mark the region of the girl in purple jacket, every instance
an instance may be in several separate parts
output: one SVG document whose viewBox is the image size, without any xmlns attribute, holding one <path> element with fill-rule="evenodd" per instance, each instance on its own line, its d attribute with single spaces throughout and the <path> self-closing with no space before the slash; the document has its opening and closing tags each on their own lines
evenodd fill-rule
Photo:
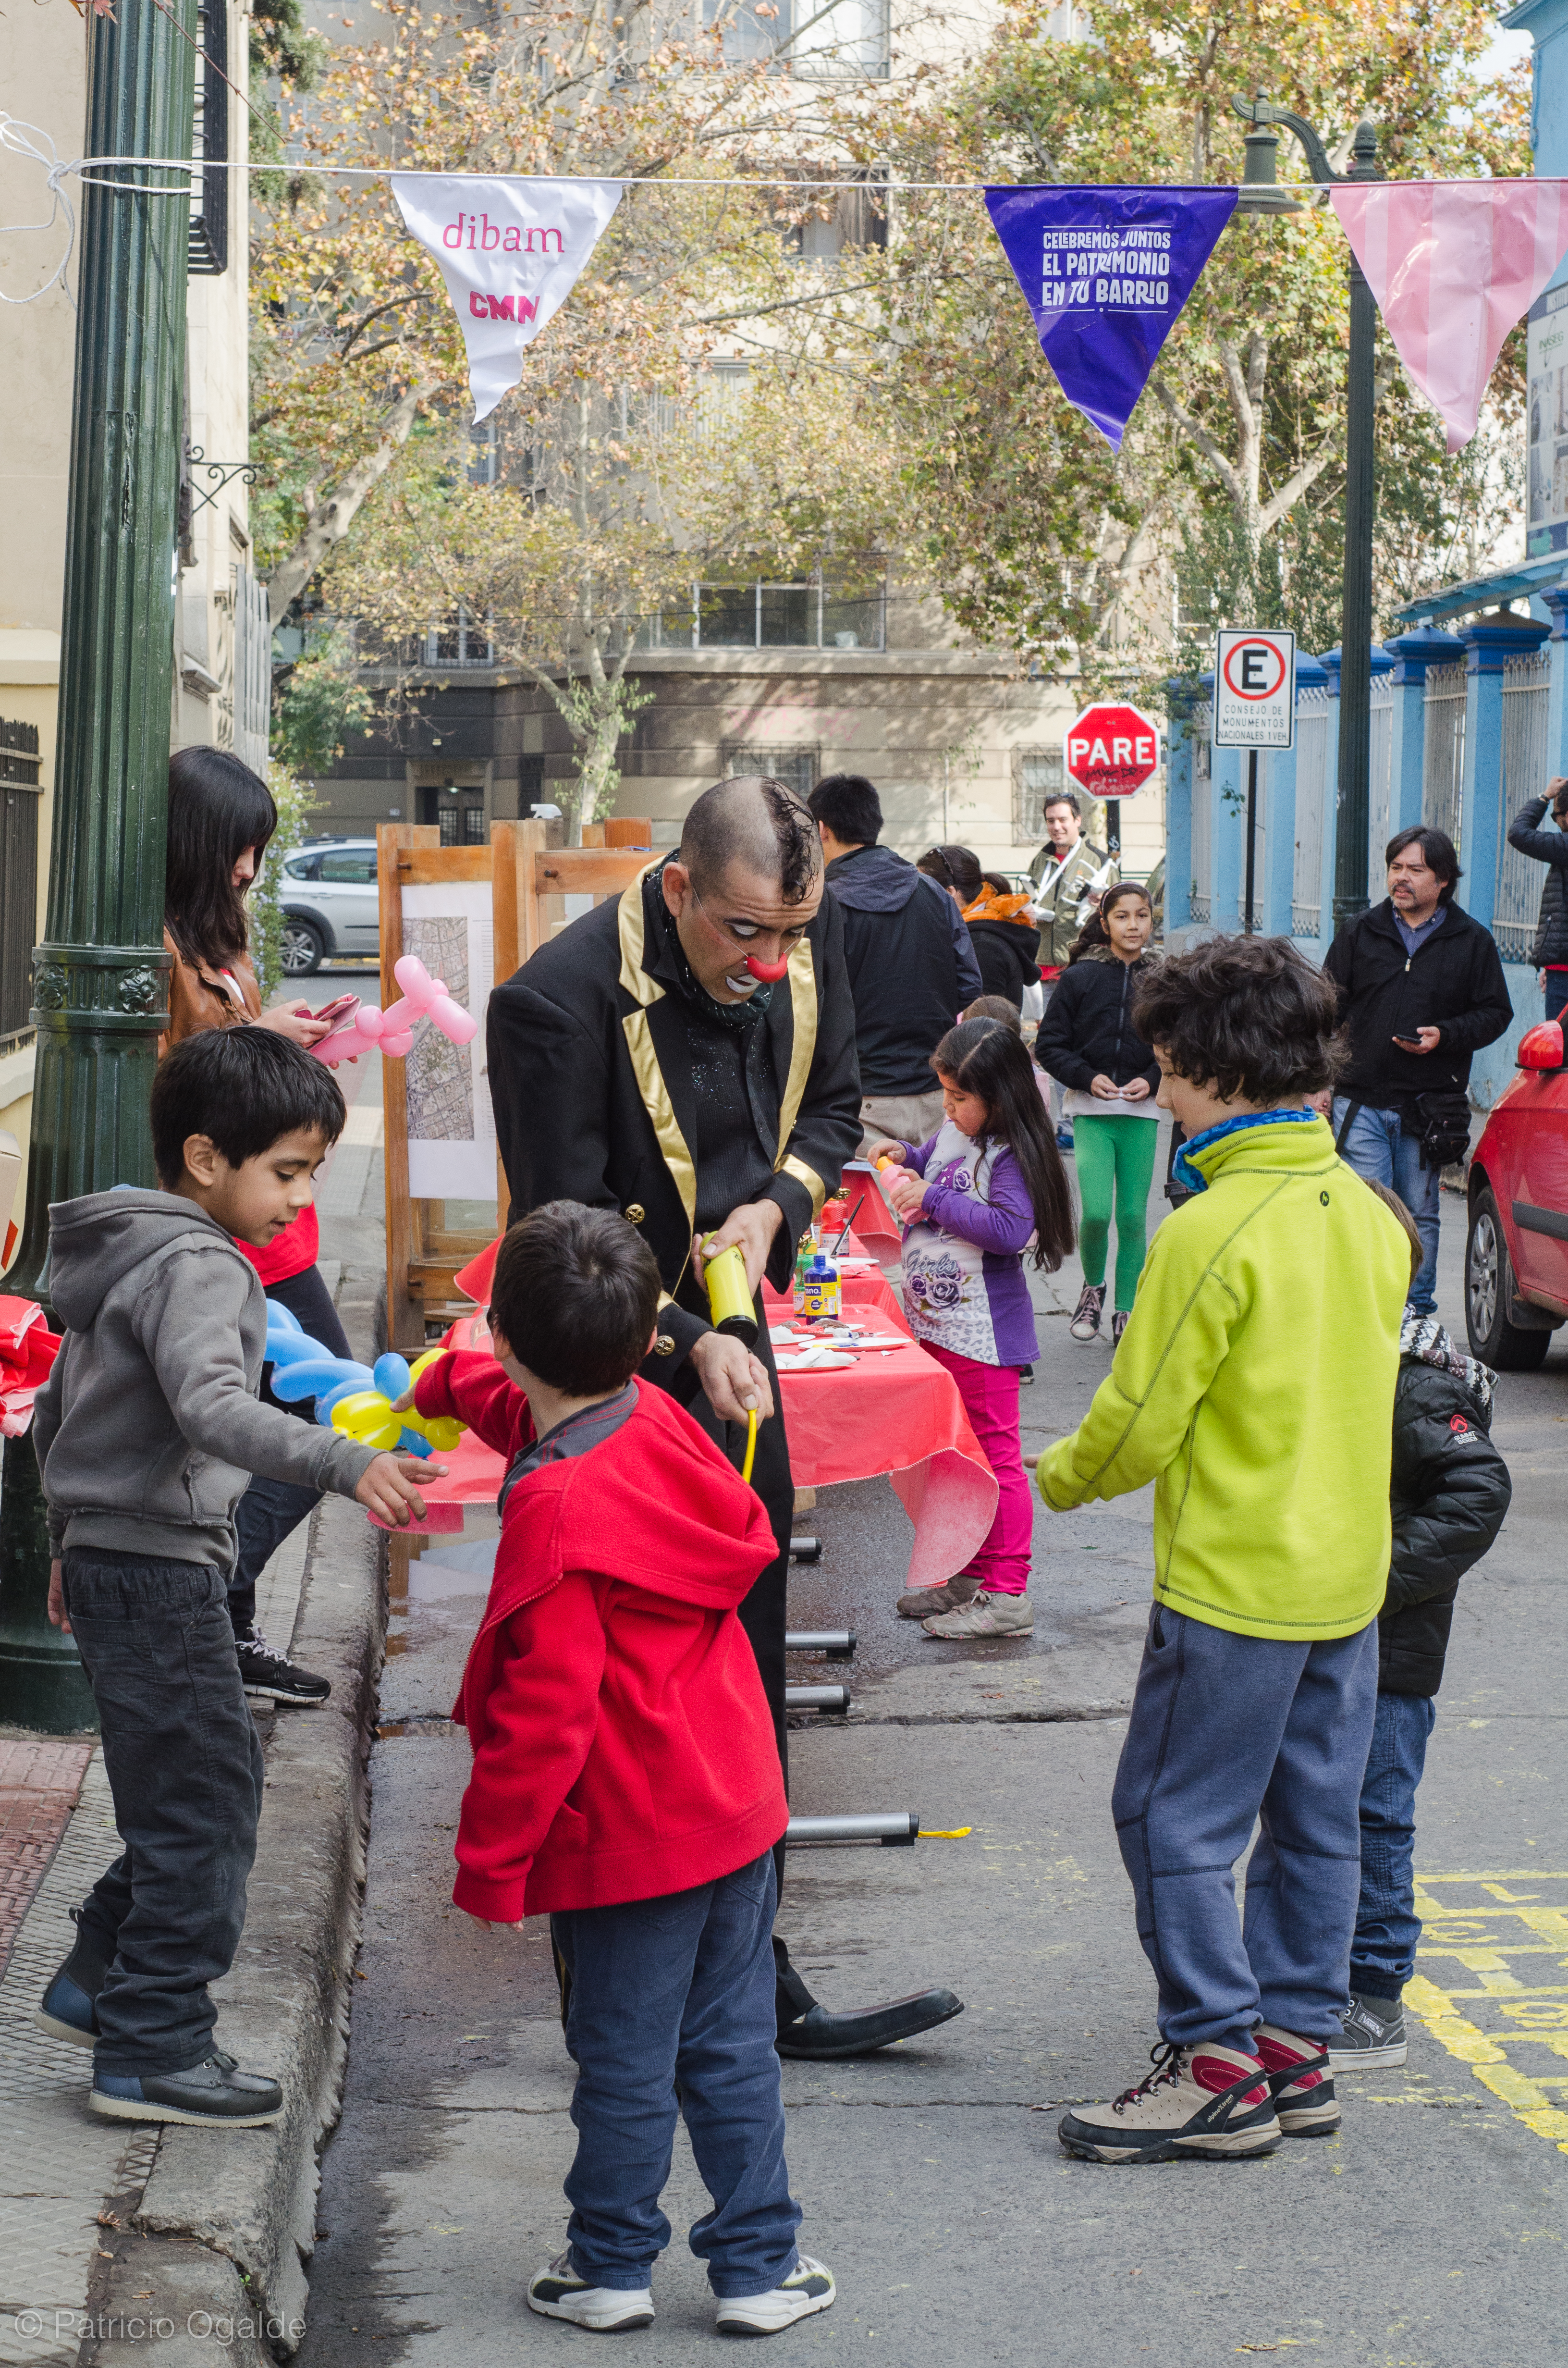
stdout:
<svg viewBox="0 0 1568 2368">
<path fill-rule="evenodd" d="M 890 1141 L 871 1145 L 870 1158 L 886 1156 L 905 1172 L 888 1176 L 888 1196 L 905 1226 L 903 1254 L 904 1307 L 911 1327 L 927 1352 L 953 1374 L 972 1429 L 998 1482 L 998 1504 L 992 1529 L 968 1567 L 943 1587 L 905 1595 L 897 1608 L 937 1636 L 1028 1635 L 1033 1629 L 1028 1591 L 1034 1506 L 1019 1448 L 1019 1370 L 1038 1354 L 1034 1313 L 1022 1262 L 1032 1239 L 1034 1266 L 1055 1270 L 1073 1244 L 1072 1195 L 1021 1038 L 994 1019 L 964 1019 L 943 1038 L 931 1060 L 943 1091 L 944 1121 L 935 1136 L 920 1146 Z"/>
</svg>

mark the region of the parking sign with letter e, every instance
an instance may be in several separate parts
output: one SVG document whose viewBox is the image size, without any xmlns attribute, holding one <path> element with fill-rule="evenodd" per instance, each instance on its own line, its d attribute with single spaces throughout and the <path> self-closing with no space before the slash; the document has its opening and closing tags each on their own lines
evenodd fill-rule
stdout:
<svg viewBox="0 0 1568 2368">
<path fill-rule="evenodd" d="M 1219 747 L 1288 749 L 1293 746 L 1295 712 L 1295 637 L 1292 632 L 1270 628 L 1221 629 L 1217 634 L 1214 675 L 1212 743 Z"/>
</svg>

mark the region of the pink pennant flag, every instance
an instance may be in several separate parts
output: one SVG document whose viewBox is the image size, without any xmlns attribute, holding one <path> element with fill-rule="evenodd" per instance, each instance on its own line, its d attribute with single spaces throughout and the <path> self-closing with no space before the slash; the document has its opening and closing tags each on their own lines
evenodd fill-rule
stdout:
<svg viewBox="0 0 1568 2368">
<path fill-rule="evenodd" d="M 1475 432 L 1484 390 L 1506 336 L 1539 295 L 1568 250 L 1568 183 L 1559 179 L 1338 183 L 1330 197 L 1403 363 L 1447 425 L 1449 452 L 1460 451 Z"/>
</svg>

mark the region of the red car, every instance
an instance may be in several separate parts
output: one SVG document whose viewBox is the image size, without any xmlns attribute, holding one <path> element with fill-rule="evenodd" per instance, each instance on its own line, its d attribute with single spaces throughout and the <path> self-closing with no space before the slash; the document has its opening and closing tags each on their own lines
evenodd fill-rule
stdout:
<svg viewBox="0 0 1568 2368">
<path fill-rule="evenodd" d="M 1552 1332 L 1568 1318 L 1568 1083 L 1562 1023 L 1554 1020 L 1535 1025 L 1520 1039 L 1518 1073 L 1494 1107 L 1472 1156 L 1468 1179 L 1469 1221 L 1465 1276 L 1467 1329 L 1472 1354 L 1499 1370 L 1532 1369 L 1544 1360 Z"/>
</svg>

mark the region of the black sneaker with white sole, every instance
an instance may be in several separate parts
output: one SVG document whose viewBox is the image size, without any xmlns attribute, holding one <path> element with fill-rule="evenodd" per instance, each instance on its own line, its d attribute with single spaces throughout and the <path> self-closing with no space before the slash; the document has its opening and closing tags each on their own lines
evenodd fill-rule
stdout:
<svg viewBox="0 0 1568 2368">
<path fill-rule="evenodd" d="M 781 2331 L 800 2319 L 830 2308 L 837 2296 L 835 2280 L 827 2265 L 801 2253 L 792 2271 L 776 2287 L 756 2296 L 720 2298 L 716 2312 L 716 2328 L 721 2335 L 746 2338 L 766 2337 Z"/>
<path fill-rule="evenodd" d="M 330 1697 L 331 1680 L 290 1662 L 286 1656 L 269 1645 L 264 1634 L 254 1626 L 236 1634 L 235 1642 L 244 1690 L 249 1696 L 285 1704 L 317 1707 Z"/>
<path fill-rule="evenodd" d="M 1329 2064 L 1336 2071 L 1403 2066 L 1407 2061 L 1407 2039 L 1401 2000 L 1352 1992 L 1349 2007 L 1341 2017 L 1342 2036 L 1330 2044 Z"/>
<path fill-rule="evenodd" d="M 233 2058 L 216 2049 L 202 2063 L 187 2070 L 167 2074 L 119 2075 L 96 2070 L 89 2100 L 93 2111 L 109 2117 L 145 2122 L 247 2128 L 274 2123 L 281 2112 L 282 2090 L 269 2077 L 239 2071 Z"/>
</svg>

